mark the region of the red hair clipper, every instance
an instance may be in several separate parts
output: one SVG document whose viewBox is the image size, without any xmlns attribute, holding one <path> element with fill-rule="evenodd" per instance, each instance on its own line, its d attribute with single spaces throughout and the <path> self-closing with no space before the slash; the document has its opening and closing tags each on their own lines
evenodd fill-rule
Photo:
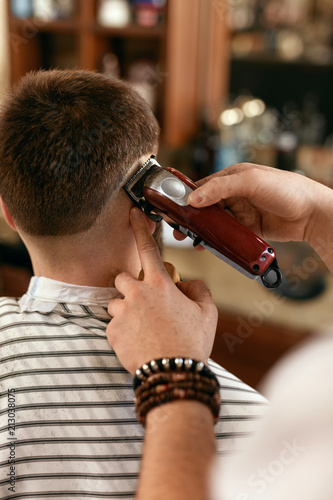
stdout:
<svg viewBox="0 0 333 500">
<path fill-rule="evenodd" d="M 124 189 L 136 205 L 150 218 L 156 222 L 160 222 L 164 218 L 169 225 L 194 240 L 194 246 L 199 244 L 243 274 L 262 283 L 266 288 L 276 288 L 281 284 L 282 275 L 277 263 L 274 249 L 226 212 L 221 204 L 217 203 L 211 206 L 202 208 L 195 208 L 188 204 L 188 195 L 197 188 L 196 184 L 176 169 L 161 167 L 152 155 L 131 179 L 124 185 Z"/>
</svg>

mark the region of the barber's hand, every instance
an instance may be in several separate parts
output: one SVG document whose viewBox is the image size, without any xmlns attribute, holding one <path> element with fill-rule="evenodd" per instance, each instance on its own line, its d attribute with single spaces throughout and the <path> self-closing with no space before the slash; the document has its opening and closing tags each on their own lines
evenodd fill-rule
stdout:
<svg viewBox="0 0 333 500">
<path fill-rule="evenodd" d="M 333 193 L 331 189 L 302 175 L 264 166 L 251 164 L 237 164 L 207 178 L 200 181 L 201 186 L 189 196 L 189 201 L 192 206 L 200 208 L 208 206 L 221 200 L 227 210 L 237 219 L 260 237 L 277 241 L 308 241 L 311 245 L 313 238 L 328 230 L 326 216 L 329 212 L 331 220 L 333 213 Z"/>
<path fill-rule="evenodd" d="M 155 242 L 150 233 L 145 217 L 139 209 L 135 208 L 131 212 L 131 223 L 135 236 L 142 267 L 144 271 L 144 280 L 140 281 L 127 273 L 121 273 L 116 277 L 115 284 L 118 291 L 123 295 L 124 299 L 113 299 L 109 305 L 109 313 L 113 318 L 107 328 L 107 337 L 124 367 L 133 374 L 141 366 L 150 360 L 165 357 L 186 356 L 206 362 L 211 352 L 216 331 L 217 311 L 208 289 L 202 281 L 194 281 L 175 284 L 166 271 Z"/>
</svg>

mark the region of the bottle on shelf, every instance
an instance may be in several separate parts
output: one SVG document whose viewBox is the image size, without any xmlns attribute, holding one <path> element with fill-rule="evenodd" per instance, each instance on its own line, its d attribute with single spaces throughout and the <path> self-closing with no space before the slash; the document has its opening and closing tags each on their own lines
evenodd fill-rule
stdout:
<svg viewBox="0 0 333 500">
<path fill-rule="evenodd" d="M 32 16 L 33 12 L 33 5 L 32 0 L 11 0 L 11 1 L 10 5 L 12 14 L 16 17 L 22 19 L 24 19 Z"/>
<path fill-rule="evenodd" d="M 134 14 L 134 19 L 136 23 L 141 26 L 148 27 L 152 27 L 156 26 L 160 24 L 162 20 L 162 14 L 164 6 L 165 6 L 166 0 L 133 0 Z"/>
<path fill-rule="evenodd" d="M 33 16 L 38 19 L 44 21 L 51 21 L 61 19 L 69 19 L 73 17 L 75 10 L 75 0 L 33 0 Z"/>
<path fill-rule="evenodd" d="M 132 15 L 131 8 L 127 0 L 100 0 L 98 4 L 97 19 L 98 23 L 103 26 L 112 27 L 118 27 L 116 28 L 124 27 L 130 24 L 132 19 Z"/>
<path fill-rule="evenodd" d="M 104 74 L 118 78 L 122 77 L 121 76 L 121 71 L 120 67 L 119 60 L 116 54 L 112 52 L 108 52 L 103 55 L 102 60 L 102 65 L 101 70 Z"/>
<path fill-rule="evenodd" d="M 298 167 L 296 161 L 297 159 L 298 139 L 295 132 L 291 130 L 287 131 L 281 131 L 277 138 L 276 143 L 276 167 L 282 170 L 293 171 Z"/>
<path fill-rule="evenodd" d="M 280 122 L 278 128 L 275 145 L 276 151 L 276 165 L 278 169 L 292 171 L 297 170 L 297 154 L 299 146 L 301 129 L 302 129 L 302 122 L 301 115 L 296 104 L 290 101 L 285 103 L 283 107 L 283 111 L 280 117 Z"/>
<path fill-rule="evenodd" d="M 146 101 L 154 112 L 156 112 L 157 103 L 158 81 L 158 76 L 156 66 L 153 60 L 140 58 L 132 62 L 127 71 L 127 79 L 133 87 Z"/>
</svg>

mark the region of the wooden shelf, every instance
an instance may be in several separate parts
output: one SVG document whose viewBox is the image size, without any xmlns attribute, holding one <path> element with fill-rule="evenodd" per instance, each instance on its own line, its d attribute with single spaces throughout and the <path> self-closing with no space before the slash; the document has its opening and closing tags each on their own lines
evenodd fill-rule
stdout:
<svg viewBox="0 0 333 500">
<path fill-rule="evenodd" d="M 11 59 L 11 79 L 14 84 L 28 71 L 53 67 L 54 60 L 57 67 L 79 67 L 90 70 L 101 70 L 101 62 L 104 54 L 114 51 L 119 59 L 122 71 L 122 77 L 126 77 L 127 63 L 133 61 L 133 57 L 150 59 L 159 72 L 156 84 L 157 96 L 157 116 L 160 121 L 162 133 L 162 141 L 166 146 L 177 147 L 186 144 L 197 131 L 201 108 L 205 106 L 210 112 L 214 121 L 227 91 L 228 66 L 224 19 L 217 17 L 213 3 L 202 0 L 167 0 L 162 24 L 152 27 L 144 27 L 134 24 L 121 28 L 101 26 L 97 21 L 97 0 L 77 0 L 75 18 L 54 20 L 46 22 L 35 18 L 21 19 L 15 17 L 11 11 L 11 1 L 7 0 L 9 21 L 9 43 Z M 68 55 L 62 53 L 67 42 L 73 53 Z"/>
<path fill-rule="evenodd" d="M 166 34 L 165 24 L 153 27 L 144 27 L 134 24 L 134 23 L 124 27 L 109 27 L 100 25 L 97 23 L 83 23 L 76 20 L 65 20 L 43 21 L 32 17 L 30 18 L 22 19 L 12 16 L 10 19 L 10 27 L 22 32 L 33 33 L 34 31 L 55 33 L 87 31 L 100 35 L 108 37 L 141 38 L 163 38 Z"/>
<path fill-rule="evenodd" d="M 315 60 L 304 56 L 299 58 L 291 59 L 284 58 L 279 55 L 278 54 L 266 51 L 260 52 L 253 52 L 243 55 L 231 54 L 231 60 L 243 62 L 251 64 L 254 63 L 261 63 L 267 65 L 291 66 L 293 65 L 298 67 L 301 66 L 331 68 L 333 67 L 333 50 L 332 53 L 332 57 L 331 61 L 324 61 L 319 59 Z"/>
<path fill-rule="evenodd" d="M 26 31 L 27 37 L 35 32 L 47 32 L 54 33 L 71 32 L 75 32 L 80 29 L 80 25 L 78 21 L 70 20 L 61 20 L 49 21 L 45 22 L 36 18 L 31 18 L 21 19 L 11 16 L 9 22 L 9 26 L 17 31 L 21 32 L 22 36 Z"/>
<path fill-rule="evenodd" d="M 121 28 L 111 27 L 107 27 L 96 24 L 92 24 L 84 28 L 98 35 L 113 37 L 134 38 L 144 38 L 148 39 L 153 38 L 163 39 L 166 35 L 166 30 L 164 25 L 153 27 L 147 28 L 139 26 L 134 24 L 126 26 Z"/>
</svg>

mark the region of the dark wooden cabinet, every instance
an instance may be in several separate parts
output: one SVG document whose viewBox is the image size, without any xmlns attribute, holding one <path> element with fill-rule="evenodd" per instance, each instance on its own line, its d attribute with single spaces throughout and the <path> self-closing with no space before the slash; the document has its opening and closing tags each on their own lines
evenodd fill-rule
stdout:
<svg viewBox="0 0 333 500">
<path fill-rule="evenodd" d="M 225 96 L 227 85 L 227 46 L 224 42 L 226 35 L 224 20 L 217 11 L 213 0 L 168 0 L 164 9 L 162 22 L 154 27 L 143 27 L 133 23 L 121 28 L 102 27 L 97 20 L 98 0 L 76 0 L 75 13 L 71 19 L 62 19 L 51 21 L 42 21 L 33 17 L 21 19 L 14 16 L 11 7 L 11 1 L 7 0 L 12 84 L 16 83 L 26 72 L 40 68 L 69 68 L 78 67 L 90 70 L 101 71 L 103 55 L 113 50 L 119 59 L 121 70 L 121 77 L 126 77 L 128 64 L 136 57 L 145 54 L 153 63 L 155 67 L 157 98 L 157 115 L 162 127 L 162 139 L 165 145 L 175 147 L 182 145 L 192 137 L 197 128 L 200 111 L 203 105 L 208 108 L 211 119 L 215 120 Z"/>
</svg>

